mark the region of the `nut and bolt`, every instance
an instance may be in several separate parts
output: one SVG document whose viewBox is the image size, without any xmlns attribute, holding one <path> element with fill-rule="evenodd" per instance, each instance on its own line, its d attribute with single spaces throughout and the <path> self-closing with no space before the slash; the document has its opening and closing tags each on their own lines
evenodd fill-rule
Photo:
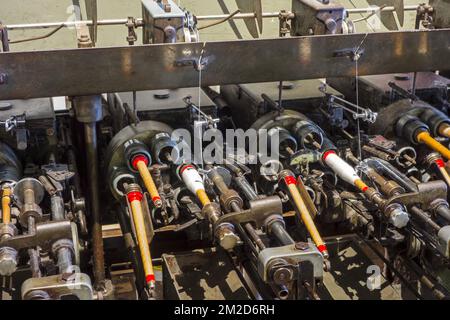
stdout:
<svg viewBox="0 0 450 320">
<path fill-rule="evenodd" d="M 309 244 L 305 242 L 299 242 L 295 243 L 295 249 L 297 250 L 304 251 L 309 249 Z"/>
<path fill-rule="evenodd" d="M 6 247 L 2 247 L 4 248 L 0 248 L 0 275 L 5 276 L 10 276 L 16 271 L 18 262 L 17 263 L 18 253 L 14 248 Z"/>
<path fill-rule="evenodd" d="M 219 226 L 218 227 L 216 231 L 217 238 L 221 247 L 226 250 L 230 250 L 234 248 L 236 246 L 240 239 L 235 233 L 234 231 L 234 227 L 230 224 L 223 224 Z"/>
</svg>

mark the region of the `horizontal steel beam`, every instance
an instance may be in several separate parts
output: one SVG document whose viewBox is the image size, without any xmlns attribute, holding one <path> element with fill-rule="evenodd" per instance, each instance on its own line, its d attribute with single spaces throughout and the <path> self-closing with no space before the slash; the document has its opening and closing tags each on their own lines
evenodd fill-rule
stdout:
<svg viewBox="0 0 450 320">
<path fill-rule="evenodd" d="M 199 73 L 192 64 L 198 64 L 201 55 L 204 66 L 201 77 L 201 86 L 240 83 L 248 83 L 319 78 L 341 76 L 355 76 L 356 63 L 346 54 L 359 48 L 364 51 L 358 62 L 359 75 L 364 75 L 421 71 L 450 70 L 450 29 L 439 30 L 396 32 L 285 38 L 275 39 L 217 42 L 169 44 L 121 47 L 24 52 L 0 52 L 0 79 L 7 79 L 0 86 L 0 100 L 44 97 L 66 95 L 70 96 L 138 90 L 169 89 L 199 86 Z"/>
</svg>

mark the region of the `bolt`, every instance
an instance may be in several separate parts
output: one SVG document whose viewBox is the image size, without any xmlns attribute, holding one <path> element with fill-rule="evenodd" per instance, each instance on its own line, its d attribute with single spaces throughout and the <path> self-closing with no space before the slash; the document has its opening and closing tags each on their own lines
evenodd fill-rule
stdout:
<svg viewBox="0 0 450 320">
<path fill-rule="evenodd" d="M 398 228 L 402 228 L 406 226 L 408 224 L 409 220 L 409 216 L 402 208 L 398 206 L 394 206 L 394 207 L 387 209 L 389 216 L 389 220 L 394 226 Z"/>
<path fill-rule="evenodd" d="M 309 248 L 309 244 L 304 242 L 299 242 L 295 243 L 295 249 L 303 251 L 307 250 Z"/>
<path fill-rule="evenodd" d="M 52 128 L 47 128 L 46 132 L 47 136 L 53 136 L 55 134 L 55 130 Z"/>
<path fill-rule="evenodd" d="M 216 232 L 220 246 L 224 249 L 226 250 L 230 250 L 234 248 L 237 244 L 240 239 L 239 238 L 234 232 L 231 228 L 233 227 L 231 226 L 226 225 L 223 225 L 219 226 Z"/>
<path fill-rule="evenodd" d="M 0 275 L 5 276 L 10 276 L 16 271 L 17 267 L 17 256 L 18 254 L 16 250 L 12 248 L 6 247 L 2 247 L 4 248 L 0 248 Z"/>
<path fill-rule="evenodd" d="M 293 277 L 293 273 L 291 269 L 284 267 L 280 267 L 282 268 L 278 268 L 274 271 L 273 276 L 274 282 L 279 285 L 285 285 L 292 281 Z"/>
</svg>

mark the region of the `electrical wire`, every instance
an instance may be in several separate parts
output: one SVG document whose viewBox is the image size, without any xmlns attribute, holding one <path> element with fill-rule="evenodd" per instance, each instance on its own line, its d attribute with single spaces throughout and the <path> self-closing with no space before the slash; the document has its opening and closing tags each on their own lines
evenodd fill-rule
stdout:
<svg viewBox="0 0 450 320">
<path fill-rule="evenodd" d="M 18 40 L 10 41 L 9 40 L 9 44 L 15 44 L 32 41 L 45 39 L 52 36 L 53 35 L 63 28 L 65 25 L 66 24 L 62 24 L 56 28 L 49 33 L 41 36 L 39 36 L 28 38 Z"/>
<path fill-rule="evenodd" d="M 358 19 L 352 20 L 354 24 L 355 23 L 356 23 L 364 21 L 377 14 L 383 9 L 386 7 L 387 7 L 387 5 L 383 5 L 379 7 L 379 8 L 368 15 L 364 17 Z"/>
<path fill-rule="evenodd" d="M 198 30 L 202 30 L 207 28 L 221 24 L 228 21 L 234 17 L 237 14 L 241 12 L 240 9 L 238 9 L 225 18 L 207 25 L 197 27 Z"/>
</svg>

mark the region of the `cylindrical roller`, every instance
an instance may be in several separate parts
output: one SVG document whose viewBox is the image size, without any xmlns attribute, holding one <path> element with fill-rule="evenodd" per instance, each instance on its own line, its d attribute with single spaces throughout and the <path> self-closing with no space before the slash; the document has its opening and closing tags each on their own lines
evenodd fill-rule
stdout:
<svg viewBox="0 0 450 320">
<path fill-rule="evenodd" d="M 306 120 L 301 121 L 297 122 L 293 129 L 301 147 L 311 149 L 320 149 L 322 146 L 324 140 L 323 135 L 321 131 L 315 124 L 311 122 Z"/>
<path fill-rule="evenodd" d="M 151 144 L 151 149 L 153 157 L 156 162 L 160 164 L 169 164 L 176 163 L 179 157 L 179 153 L 176 142 L 172 140 L 170 134 L 163 132 L 158 134 L 152 139 Z"/>
<path fill-rule="evenodd" d="M 448 123 L 444 123 L 439 126 L 439 130 L 438 131 L 439 135 L 449 138 L 450 138 L 450 125 Z"/>
<path fill-rule="evenodd" d="M 422 132 L 429 132 L 430 130 L 428 126 L 416 116 L 410 114 L 406 114 L 399 119 L 396 123 L 394 128 L 397 136 L 405 139 L 413 144 L 417 144 L 422 142 L 417 140 L 417 135 Z"/>
<path fill-rule="evenodd" d="M 440 135 L 450 137 L 450 120 L 445 114 L 434 108 L 427 108 L 420 114 L 420 119 L 426 123 L 429 127 L 434 136 Z"/>
<path fill-rule="evenodd" d="M 278 135 L 279 154 L 281 158 L 289 158 L 290 155 L 294 154 L 297 150 L 297 143 L 294 137 L 290 133 L 289 131 L 283 128 L 279 127 L 273 127 L 268 132 L 268 146 L 272 146 L 272 140 L 275 139 L 275 136 Z"/>
<path fill-rule="evenodd" d="M 156 208 L 160 208 L 162 206 L 162 202 L 157 188 L 149 170 L 148 169 L 146 161 L 143 159 L 138 159 L 135 163 L 136 166 L 144 183 L 145 186 L 151 197 L 151 199 Z"/>
<path fill-rule="evenodd" d="M 284 220 L 282 216 L 280 215 L 273 215 L 266 219 L 265 224 L 267 230 L 269 234 L 273 234 L 278 241 L 284 246 L 288 245 L 296 243 L 295 242 L 286 230 Z"/>
<path fill-rule="evenodd" d="M 3 188 L 2 201 L 2 223 L 5 224 L 9 224 L 11 221 L 11 210 L 10 206 L 11 200 L 11 196 L 12 194 L 11 189 L 8 185 Z"/>
<path fill-rule="evenodd" d="M 324 257 L 328 257 L 328 253 L 327 248 L 320 234 L 317 229 L 310 213 L 297 188 L 297 182 L 292 172 L 285 170 L 279 175 L 284 181 L 288 189 L 291 199 L 293 202 L 300 217 L 311 236 L 318 249 L 324 256 Z"/>
<path fill-rule="evenodd" d="M 422 143 L 423 143 L 433 150 L 440 153 L 444 157 L 449 160 L 450 158 L 450 150 L 443 145 L 432 137 L 428 131 L 422 131 L 417 134 L 416 138 L 417 142 Z"/>
<path fill-rule="evenodd" d="M 443 145 L 431 136 L 430 128 L 417 117 L 412 115 L 407 114 L 399 119 L 396 124 L 395 128 L 397 136 L 403 137 L 412 143 L 416 144 L 421 143 L 426 145 L 433 150 L 440 153 L 442 155 L 447 159 L 450 159 L 450 150 Z"/>
<path fill-rule="evenodd" d="M 193 165 L 192 164 L 181 166 L 179 170 L 179 174 L 187 188 L 190 191 L 194 194 L 196 194 L 199 200 L 202 204 L 202 206 L 205 206 L 211 203 L 211 202 L 205 191 L 204 183 L 200 175 Z"/>
<path fill-rule="evenodd" d="M 130 204 L 138 245 L 141 255 L 145 276 L 146 282 L 150 290 L 154 290 L 156 282 L 154 272 L 150 249 L 147 239 L 147 234 L 145 226 L 144 213 L 142 205 L 142 201 L 143 195 L 140 189 L 137 185 L 131 185 L 127 194 L 127 199 Z"/>
<path fill-rule="evenodd" d="M 355 186 L 363 192 L 364 192 L 369 188 L 361 179 L 358 175 L 355 169 L 351 166 L 345 161 L 337 155 L 335 151 L 330 150 L 324 153 L 322 158 L 325 164 L 331 168 L 338 177 L 347 182 Z"/>
<path fill-rule="evenodd" d="M 149 153 L 148 153 L 146 145 L 141 142 L 137 140 L 129 140 L 125 145 L 125 156 L 131 169 L 139 173 L 146 188 L 150 195 L 152 201 L 156 208 L 162 207 L 162 201 L 155 183 L 148 168 L 149 163 L 151 162 L 151 158 Z"/>
</svg>

